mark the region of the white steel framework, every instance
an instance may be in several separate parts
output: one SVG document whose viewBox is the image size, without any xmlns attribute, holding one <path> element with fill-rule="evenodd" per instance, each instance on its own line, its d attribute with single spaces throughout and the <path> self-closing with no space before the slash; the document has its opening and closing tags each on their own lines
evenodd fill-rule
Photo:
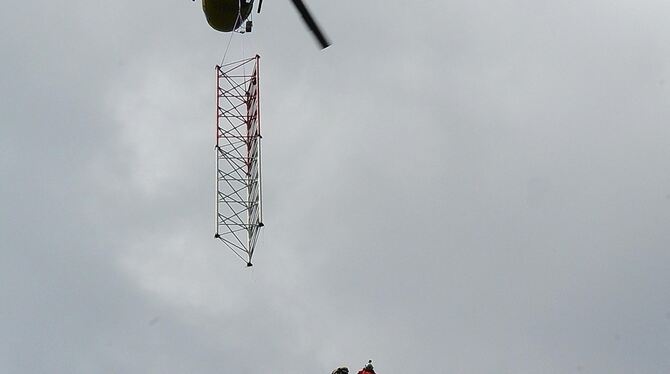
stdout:
<svg viewBox="0 0 670 374">
<path fill-rule="evenodd" d="M 260 229 L 263 225 L 262 211 L 261 157 L 260 99 L 259 86 L 259 64 L 260 56 L 253 57 L 216 67 L 217 81 L 216 154 L 216 238 L 220 240 L 249 266 L 252 266 L 252 258 L 258 238 Z"/>
</svg>

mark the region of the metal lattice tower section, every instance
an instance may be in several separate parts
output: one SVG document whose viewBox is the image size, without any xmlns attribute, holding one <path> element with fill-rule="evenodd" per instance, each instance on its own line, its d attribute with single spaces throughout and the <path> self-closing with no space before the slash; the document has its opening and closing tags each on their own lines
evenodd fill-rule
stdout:
<svg viewBox="0 0 670 374">
<path fill-rule="evenodd" d="M 216 67 L 217 79 L 217 104 L 216 159 L 217 176 L 216 183 L 216 238 L 220 240 L 250 266 L 260 229 L 263 225 L 262 213 L 261 158 L 260 108 L 259 81 L 259 55 L 255 57 L 230 63 Z"/>
</svg>

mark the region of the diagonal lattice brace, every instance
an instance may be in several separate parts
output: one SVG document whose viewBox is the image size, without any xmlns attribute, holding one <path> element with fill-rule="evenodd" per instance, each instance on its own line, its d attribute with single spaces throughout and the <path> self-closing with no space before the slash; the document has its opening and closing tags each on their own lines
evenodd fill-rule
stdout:
<svg viewBox="0 0 670 374">
<path fill-rule="evenodd" d="M 261 144 L 259 74 L 259 56 L 216 67 L 217 84 L 216 133 L 216 226 L 215 237 L 250 266 L 263 222 L 261 170 Z"/>
</svg>

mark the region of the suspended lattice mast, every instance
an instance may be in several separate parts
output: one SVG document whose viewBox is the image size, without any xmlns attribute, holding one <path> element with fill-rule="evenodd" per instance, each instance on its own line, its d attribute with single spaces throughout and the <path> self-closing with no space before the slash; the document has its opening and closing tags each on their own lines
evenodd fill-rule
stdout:
<svg viewBox="0 0 670 374">
<path fill-rule="evenodd" d="M 217 79 L 216 158 L 217 177 L 216 182 L 216 232 L 215 236 L 250 266 L 260 230 L 263 225 L 262 210 L 261 160 L 260 102 L 259 85 L 259 64 L 260 56 L 225 64 L 216 68 Z"/>
</svg>

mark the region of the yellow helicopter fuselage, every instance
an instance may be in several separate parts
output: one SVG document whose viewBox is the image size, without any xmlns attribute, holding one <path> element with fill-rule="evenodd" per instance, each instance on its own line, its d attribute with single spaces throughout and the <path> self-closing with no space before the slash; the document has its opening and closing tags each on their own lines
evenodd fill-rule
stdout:
<svg viewBox="0 0 670 374">
<path fill-rule="evenodd" d="M 216 30 L 223 32 L 229 32 L 238 28 L 249 16 L 253 7 L 253 1 L 247 2 L 247 0 L 202 0 L 203 10 L 209 25 Z"/>
</svg>

